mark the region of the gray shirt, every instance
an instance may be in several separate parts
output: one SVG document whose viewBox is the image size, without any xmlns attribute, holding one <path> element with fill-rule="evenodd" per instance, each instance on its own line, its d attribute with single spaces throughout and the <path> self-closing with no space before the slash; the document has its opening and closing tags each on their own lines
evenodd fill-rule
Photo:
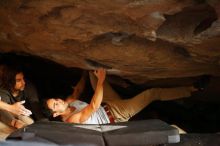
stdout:
<svg viewBox="0 0 220 146">
<path fill-rule="evenodd" d="M 84 122 L 82 123 L 85 124 L 105 124 L 110 123 L 110 121 L 107 114 L 106 113 L 103 107 L 99 106 L 101 107 L 94 113 Z M 76 108 L 75 109 L 72 114 L 72 115 L 77 113 L 79 112 L 88 105 L 86 102 L 82 102 L 82 101 L 77 100 L 73 102 L 68 105 Z"/>
</svg>

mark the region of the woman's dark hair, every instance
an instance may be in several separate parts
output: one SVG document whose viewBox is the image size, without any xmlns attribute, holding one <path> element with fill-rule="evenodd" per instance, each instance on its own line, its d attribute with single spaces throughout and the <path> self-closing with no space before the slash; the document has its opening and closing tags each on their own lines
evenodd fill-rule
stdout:
<svg viewBox="0 0 220 146">
<path fill-rule="evenodd" d="M 49 108 L 47 104 L 47 102 L 48 98 L 47 98 L 43 100 L 43 106 L 46 117 L 50 118 L 53 114 L 53 111 L 50 109 Z"/>
<path fill-rule="evenodd" d="M 8 90 L 6 91 L 12 92 L 16 83 L 16 82 L 15 78 L 18 73 L 22 73 L 23 72 L 21 68 L 21 67 L 14 65 L 0 65 L 1 66 L 0 69 L 0 88 L 3 89 Z"/>
</svg>

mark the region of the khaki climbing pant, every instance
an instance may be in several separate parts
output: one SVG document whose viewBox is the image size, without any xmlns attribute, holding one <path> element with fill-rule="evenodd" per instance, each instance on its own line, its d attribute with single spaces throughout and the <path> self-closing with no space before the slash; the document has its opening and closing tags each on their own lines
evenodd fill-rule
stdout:
<svg viewBox="0 0 220 146">
<path fill-rule="evenodd" d="M 115 118 L 115 122 L 123 122 L 127 121 L 136 114 L 151 103 L 152 102 L 158 100 L 164 101 L 168 100 L 172 100 L 191 96 L 192 87 L 190 86 L 183 87 L 169 88 L 156 88 L 148 89 L 133 97 L 134 98 L 126 99 L 121 99 L 121 97 L 115 92 L 107 81 L 105 81 L 103 85 L 104 90 L 103 95 L 103 103 L 106 103 L 109 107 L 110 111 L 114 117 Z M 97 78 L 91 73 L 89 73 L 91 85 L 95 91 L 97 80 Z"/>
</svg>

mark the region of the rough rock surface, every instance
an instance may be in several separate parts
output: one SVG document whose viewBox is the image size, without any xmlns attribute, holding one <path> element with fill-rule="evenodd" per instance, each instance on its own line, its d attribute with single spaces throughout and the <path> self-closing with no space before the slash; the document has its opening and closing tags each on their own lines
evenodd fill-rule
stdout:
<svg viewBox="0 0 220 146">
<path fill-rule="evenodd" d="M 170 78 L 192 77 L 207 74 L 215 76 L 220 76 L 220 0 L 109 0 L 57 0 L 0 0 L 0 52 L 13 52 L 38 56 L 55 61 L 68 67 L 78 67 L 84 69 L 93 69 L 99 66 L 108 67 L 108 72 L 112 74 L 118 75 L 135 83 L 143 83 L 150 80 Z"/>
</svg>

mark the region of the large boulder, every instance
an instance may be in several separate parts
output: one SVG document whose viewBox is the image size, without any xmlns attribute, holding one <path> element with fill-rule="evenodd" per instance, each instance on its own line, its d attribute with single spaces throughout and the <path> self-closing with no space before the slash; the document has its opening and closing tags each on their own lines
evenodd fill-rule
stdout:
<svg viewBox="0 0 220 146">
<path fill-rule="evenodd" d="M 220 2 L 217 0 L 181 0 L 137 0 L 133 1 L 127 0 L 95 0 L 91 1 L 65 0 L 61 1 L 47 0 L 0 0 L 0 52 L 12 52 L 43 57 L 59 63 L 69 67 L 76 67 L 90 70 L 101 66 L 108 69 L 109 74 L 117 75 L 136 83 L 145 83 L 146 81 L 158 79 L 191 77 L 206 74 L 216 76 L 220 75 L 220 9 Z"/>
</svg>

